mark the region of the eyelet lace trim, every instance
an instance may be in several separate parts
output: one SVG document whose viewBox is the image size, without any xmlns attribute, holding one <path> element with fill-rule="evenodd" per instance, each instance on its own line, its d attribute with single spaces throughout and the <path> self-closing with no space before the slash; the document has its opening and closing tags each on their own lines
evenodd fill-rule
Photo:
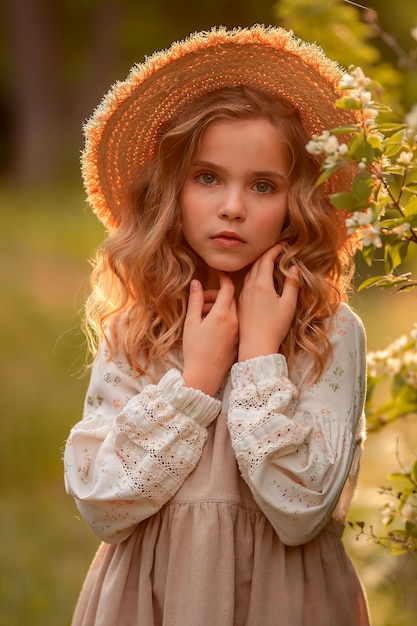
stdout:
<svg viewBox="0 0 417 626">
<path fill-rule="evenodd" d="M 236 452 L 241 469 L 246 476 L 251 475 L 267 456 L 274 454 L 277 450 L 289 446 L 298 446 L 306 439 L 311 429 L 308 425 L 299 425 L 289 422 L 273 432 L 267 425 L 276 415 L 285 413 L 287 418 L 294 413 L 297 391 L 294 385 L 287 379 L 281 379 L 278 385 L 265 387 L 251 387 L 250 392 L 243 394 L 236 390 L 232 391 L 230 402 L 230 415 L 239 416 L 240 419 L 229 420 L 229 429 L 233 446 Z M 263 437 L 259 438 L 259 433 L 266 433 Z"/>
<path fill-rule="evenodd" d="M 175 413 L 174 408 L 161 402 L 155 392 L 156 388 L 151 388 L 148 394 L 137 395 L 134 410 L 119 415 L 116 419 L 116 450 L 130 483 L 135 491 L 163 505 L 178 489 L 197 464 L 207 437 L 207 431 L 182 413 Z M 140 416 L 140 424 L 133 419 L 135 415 Z"/>
<path fill-rule="evenodd" d="M 253 474 L 257 467 L 265 461 L 266 457 L 272 456 L 281 449 L 291 446 L 295 448 L 302 444 L 308 437 L 311 427 L 293 424 L 286 426 L 272 433 L 266 435 L 261 439 L 255 441 L 253 437 L 249 444 L 244 442 L 245 434 L 266 424 L 269 420 L 266 418 L 255 423 L 245 424 L 243 428 L 241 423 L 230 425 L 231 438 L 237 452 L 237 458 L 243 474 L 247 477 Z"/>
</svg>

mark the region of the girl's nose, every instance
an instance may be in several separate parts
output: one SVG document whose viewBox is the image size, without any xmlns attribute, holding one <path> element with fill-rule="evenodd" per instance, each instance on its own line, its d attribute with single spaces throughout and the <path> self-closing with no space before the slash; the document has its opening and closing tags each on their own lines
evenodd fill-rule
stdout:
<svg viewBox="0 0 417 626">
<path fill-rule="evenodd" d="M 219 216 L 223 219 L 243 221 L 245 217 L 245 212 L 244 203 L 240 193 L 236 192 L 228 194 L 224 201 L 219 209 Z"/>
</svg>

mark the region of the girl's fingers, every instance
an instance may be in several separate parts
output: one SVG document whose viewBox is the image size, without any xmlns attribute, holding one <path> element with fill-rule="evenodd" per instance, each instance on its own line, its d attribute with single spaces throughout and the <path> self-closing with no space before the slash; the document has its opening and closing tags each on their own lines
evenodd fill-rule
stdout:
<svg viewBox="0 0 417 626">
<path fill-rule="evenodd" d="M 186 317 L 186 323 L 200 322 L 202 316 L 204 303 L 204 295 L 201 283 L 197 280 L 193 279 L 190 284 L 190 288 L 188 305 Z"/>
<path fill-rule="evenodd" d="M 289 271 L 293 277 L 287 277 L 285 279 L 281 296 L 281 300 L 285 302 L 289 305 L 294 307 L 294 312 L 298 299 L 299 287 L 299 283 L 298 279 L 299 273 L 298 269 L 294 264 Z"/>
<path fill-rule="evenodd" d="M 203 291 L 201 283 L 195 279 L 191 281 L 188 307 L 187 314 L 188 321 L 201 321 L 201 318 L 209 313 L 217 301 L 217 308 L 224 306 L 229 308 L 234 306 L 234 286 L 232 281 L 228 275 L 223 272 L 219 272 L 220 289 L 212 289 Z"/>
<path fill-rule="evenodd" d="M 235 288 L 232 279 L 224 272 L 218 271 L 220 287 L 216 301 L 216 304 L 223 305 L 229 307 L 234 304 L 235 300 L 234 299 Z"/>
<path fill-rule="evenodd" d="M 283 252 L 284 248 L 282 244 L 276 244 L 259 257 L 245 277 L 245 282 L 256 278 L 266 272 L 266 276 L 272 278 L 275 263 L 277 259 L 280 255 Z"/>
</svg>

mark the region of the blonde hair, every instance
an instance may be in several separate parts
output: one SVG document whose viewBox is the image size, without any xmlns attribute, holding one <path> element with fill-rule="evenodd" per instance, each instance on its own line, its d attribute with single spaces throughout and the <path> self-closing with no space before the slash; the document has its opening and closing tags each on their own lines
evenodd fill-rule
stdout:
<svg viewBox="0 0 417 626">
<path fill-rule="evenodd" d="M 287 148 L 291 164 L 289 179 L 288 212 L 280 237 L 285 249 L 278 262 L 275 279 L 278 293 L 292 264 L 298 265 L 301 285 L 296 315 L 281 350 L 288 360 L 294 362 L 299 351 L 308 351 L 314 359 L 313 378 L 318 378 L 331 354 L 331 347 L 327 335 L 327 322 L 346 298 L 353 267 L 352 254 L 345 229 L 343 215 L 330 204 L 322 187 L 317 187 L 316 182 L 320 164 L 317 157 L 311 155 L 304 149 L 309 137 L 300 120 L 298 110 L 288 103 L 244 87 L 223 89 L 206 95 L 183 112 L 172 126 L 160 128 L 157 154 L 145 164 L 129 193 L 129 201 L 122 212 L 119 227 L 111 233 L 97 253 L 92 277 L 93 291 L 86 304 L 86 333 L 94 350 L 110 328 L 113 339 L 110 350 L 123 349 L 131 366 L 139 375 L 148 372 L 151 362 L 168 360 L 175 351 L 181 349 L 183 326 L 187 308 L 188 290 L 191 279 L 198 274 L 198 258 L 182 236 L 179 193 L 187 175 L 191 161 L 207 126 L 220 119 L 266 118 L 273 124 Z"/>
</svg>

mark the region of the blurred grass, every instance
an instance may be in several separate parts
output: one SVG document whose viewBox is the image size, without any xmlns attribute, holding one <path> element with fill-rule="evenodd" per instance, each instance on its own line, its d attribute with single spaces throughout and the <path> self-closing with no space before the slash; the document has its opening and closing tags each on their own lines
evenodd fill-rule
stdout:
<svg viewBox="0 0 417 626">
<path fill-rule="evenodd" d="M 0 240 L 2 305 L 0 309 L 0 331 L 2 370 L 3 425 L 0 440 L 0 483 L 2 502 L 0 558 L 0 623 L 9 626 L 52 626 L 69 624 L 81 583 L 98 541 L 77 518 L 74 503 L 64 494 L 61 461 L 62 447 L 71 425 L 79 420 L 87 379 L 82 374 L 85 355 L 84 341 L 79 328 L 79 312 L 88 288 L 89 265 L 87 259 L 101 238 L 103 230 L 85 206 L 82 189 L 68 184 L 53 188 L 37 188 L 21 190 L 3 188 L 0 192 L 1 220 Z"/>
<path fill-rule="evenodd" d="M 85 203 L 81 186 L 67 184 L 29 189 L 0 188 L 1 221 L 0 238 L 2 304 L 0 311 L 3 416 L 0 443 L 0 483 L 2 502 L 0 558 L 0 623 L 9 626 L 64 626 L 69 623 L 79 590 L 98 542 L 78 517 L 73 501 L 64 494 L 61 461 L 62 447 L 71 425 L 80 419 L 87 379 L 82 375 L 85 353 L 84 339 L 79 329 L 79 313 L 88 288 L 89 267 L 87 259 L 103 236 L 103 230 Z M 404 626 L 416 623 L 417 613 L 415 594 L 416 560 L 391 556 L 373 543 L 362 538 L 357 541 L 353 532 L 347 529 L 345 542 L 365 584 L 369 596 L 374 626 Z M 378 528 L 379 518 L 378 508 L 385 502 L 376 489 L 396 467 L 395 444 L 398 436 L 405 457 L 410 457 L 417 446 L 416 421 L 408 420 L 369 437 L 365 450 L 359 491 L 349 518 L 374 523 Z M 407 332 L 415 320 L 415 292 L 393 297 L 385 292 L 369 291 L 354 298 L 353 304 L 365 322 L 370 350 L 380 348 L 403 332 Z"/>
</svg>

